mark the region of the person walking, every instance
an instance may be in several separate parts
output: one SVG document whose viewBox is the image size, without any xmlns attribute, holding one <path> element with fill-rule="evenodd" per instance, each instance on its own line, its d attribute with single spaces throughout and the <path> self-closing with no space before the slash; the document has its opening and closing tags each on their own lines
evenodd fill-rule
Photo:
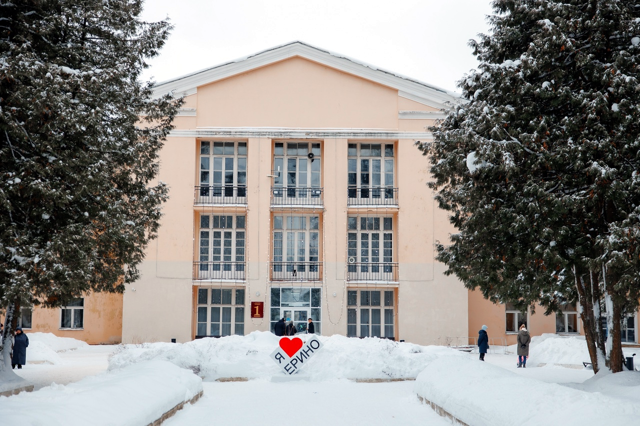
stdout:
<svg viewBox="0 0 640 426">
<path fill-rule="evenodd" d="M 285 334 L 287 336 L 292 336 L 296 334 L 296 329 L 294 324 L 292 320 L 289 319 L 291 318 L 287 318 L 287 322 L 288 321 L 290 322 L 286 325 Z"/>
<path fill-rule="evenodd" d="M 285 326 L 286 328 L 284 316 L 275 324 L 274 328 L 274 332 L 276 336 L 284 336 L 285 334 Z"/>
<path fill-rule="evenodd" d="M 307 334 L 314 334 L 315 332 L 315 327 L 312 319 L 311 317 L 309 318 L 308 319 Z"/>
<path fill-rule="evenodd" d="M 23 332 L 22 328 L 18 327 L 14 338 L 13 352 L 12 359 L 12 368 L 15 369 L 16 365 L 20 370 L 26 363 L 26 349 L 29 345 L 29 340 L 27 336 Z"/>
<path fill-rule="evenodd" d="M 531 341 L 530 335 L 526 328 L 525 324 L 522 324 L 520 327 L 517 338 L 517 344 L 518 364 L 517 368 L 526 368 L 526 361 L 529 354 L 529 345 Z"/>
<path fill-rule="evenodd" d="M 489 348 L 488 339 L 487 328 L 489 328 L 485 325 L 483 325 L 481 329 L 480 331 L 479 329 L 478 345 L 479 349 L 479 357 L 480 361 L 485 361 L 484 357 L 487 352 Z"/>
</svg>

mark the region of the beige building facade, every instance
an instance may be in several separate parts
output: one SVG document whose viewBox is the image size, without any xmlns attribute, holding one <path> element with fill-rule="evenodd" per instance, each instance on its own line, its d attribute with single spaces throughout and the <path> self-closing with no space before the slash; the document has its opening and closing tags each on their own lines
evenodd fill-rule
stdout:
<svg viewBox="0 0 640 426">
<path fill-rule="evenodd" d="M 362 337 L 372 336 L 423 344 L 460 345 L 474 343 L 481 325 L 487 325 L 491 345 L 514 345 L 519 324 L 526 324 L 533 336 L 549 332 L 569 336 L 584 333 L 576 306 L 567 306 L 561 314 L 544 315 L 542 309 L 526 313 L 485 300 L 479 291 L 469 291 L 453 276 L 444 276 L 445 266 L 435 260 L 435 241 L 446 242 L 454 231 L 445 211 L 439 209 L 429 188 L 429 164 L 414 144 L 432 139 L 427 129 L 444 116 L 441 110 L 458 98 L 449 92 L 297 41 L 156 85 L 155 94 L 184 97 L 185 102 L 174 122 L 175 127 L 160 154 L 160 179 L 171 188 L 157 238 L 150 243 L 144 262 L 140 265 L 141 277 L 121 295 L 91 294 L 61 309 L 23 309 L 19 318 L 26 331 L 43 331 L 96 343 L 171 341 L 184 342 L 200 337 L 221 336 L 272 330 L 278 318 L 290 318 L 301 333 L 311 317 L 317 334 Z M 623 343 L 637 345 L 637 315 L 628 315 L 623 322 Z"/>
<path fill-rule="evenodd" d="M 453 230 L 444 212 L 438 209 L 428 186 L 427 158 L 422 157 L 414 142 L 431 137 L 426 129 L 442 116 L 441 109 L 457 98 L 446 91 L 297 42 L 157 85 L 156 95 L 171 93 L 186 100 L 161 154 L 159 179 L 170 186 L 170 200 L 166 203 L 158 238 L 152 242 L 141 268 L 142 277 L 124 292 L 123 342 L 190 340 L 197 337 L 246 334 L 256 330 L 270 331 L 279 318 L 291 318 L 300 332 L 305 330 L 308 318 L 312 318 L 319 333 L 362 337 L 373 336 L 437 345 L 443 336 L 468 336 L 468 292 L 457 279 L 443 275 L 444 266 L 434 260 L 434 241 L 445 241 Z M 262 303 L 263 317 L 257 317 L 251 310 L 252 302 Z"/>
</svg>

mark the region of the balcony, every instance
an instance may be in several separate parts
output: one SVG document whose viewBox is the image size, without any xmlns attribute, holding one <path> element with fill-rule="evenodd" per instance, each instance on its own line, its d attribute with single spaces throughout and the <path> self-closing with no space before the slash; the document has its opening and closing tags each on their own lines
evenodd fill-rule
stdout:
<svg viewBox="0 0 640 426">
<path fill-rule="evenodd" d="M 396 207 L 398 204 L 397 198 L 398 188 L 388 187 L 363 187 L 359 188 L 353 187 L 348 187 L 348 206 L 366 206 L 381 207 L 392 206 Z"/>
<path fill-rule="evenodd" d="M 323 207 L 323 188 L 313 187 L 271 187 L 271 207 Z"/>
<path fill-rule="evenodd" d="M 246 186 L 218 185 L 207 185 L 205 186 L 196 186 L 195 188 L 194 205 L 247 205 L 247 190 Z"/>
<path fill-rule="evenodd" d="M 356 263 L 349 263 L 347 266 L 347 281 L 376 282 L 397 282 L 398 263 L 379 263 L 360 262 Z"/>
<path fill-rule="evenodd" d="M 270 262 L 271 277 L 271 281 L 321 281 L 322 279 L 323 262 Z"/>
<path fill-rule="evenodd" d="M 193 267 L 193 280 L 218 281 L 245 281 L 245 262 L 223 262 L 209 261 L 205 262 L 195 261 Z"/>
</svg>

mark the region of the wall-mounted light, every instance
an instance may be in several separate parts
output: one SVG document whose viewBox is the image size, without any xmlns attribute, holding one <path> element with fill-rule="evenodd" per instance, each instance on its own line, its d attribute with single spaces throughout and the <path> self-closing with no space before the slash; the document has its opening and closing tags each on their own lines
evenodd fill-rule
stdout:
<svg viewBox="0 0 640 426">
<path fill-rule="evenodd" d="M 335 291 L 333 294 L 333 297 L 336 297 L 337 295 L 337 294 Z"/>
<path fill-rule="evenodd" d="M 260 291 L 256 292 L 256 297 L 259 297 L 260 296 L 260 292 L 258 292 Z"/>
</svg>

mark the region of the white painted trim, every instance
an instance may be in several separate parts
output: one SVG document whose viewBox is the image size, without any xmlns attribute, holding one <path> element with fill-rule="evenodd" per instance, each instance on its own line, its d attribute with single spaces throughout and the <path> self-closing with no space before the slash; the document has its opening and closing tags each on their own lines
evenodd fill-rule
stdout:
<svg viewBox="0 0 640 426">
<path fill-rule="evenodd" d="M 180 108 L 178 111 L 177 116 L 196 116 L 196 108 Z"/>
<path fill-rule="evenodd" d="M 422 140 L 432 139 L 432 132 L 406 132 L 394 130 L 376 129 L 334 129 L 296 128 L 277 128 L 263 127 L 247 128 L 238 127 L 226 128 L 213 128 L 179 129 L 173 129 L 168 137 L 201 138 L 258 138 L 281 139 L 317 139 L 340 138 L 354 139 L 377 140 L 416 139 Z"/>
<path fill-rule="evenodd" d="M 173 91 L 174 97 L 186 96 L 197 92 L 197 87 L 214 82 L 284 60 L 298 56 L 327 66 L 398 90 L 400 95 L 423 104 L 438 108 L 443 108 L 447 102 L 454 102 L 459 99 L 459 95 L 419 81 L 375 67 L 339 54 L 320 49 L 302 42 L 296 41 L 243 58 L 157 84 L 154 89 L 155 98 Z"/>
<path fill-rule="evenodd" d="M 418 111 L 400 110 L 398 116 L 399 119 L 412 120 L 422 120 L 426 119 L 433 120 L 442 119 L 446 118 L 446 113 L 439 111 Z"/>
</svg>

